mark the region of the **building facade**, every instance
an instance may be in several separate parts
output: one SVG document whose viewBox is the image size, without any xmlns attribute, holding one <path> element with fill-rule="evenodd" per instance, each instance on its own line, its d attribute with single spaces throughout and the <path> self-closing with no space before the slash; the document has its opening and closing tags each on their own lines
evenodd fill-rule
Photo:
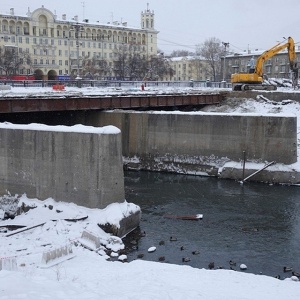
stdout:
<svg viewBox="0 0 300 300">
<path fill-rule="evenodd" d="M 167 75 L 164 78 L 165 81 L 187 81 L 191 80 L 198 81 L 205 81 L 210 80 L 210 69 L 208 65 L 207 61 L 196 56 L 186 56 L 182 57 L 176 57 L 170 58 L 170 64 L 174 72 L 173 76 Z"/>
<path fill-rule="evenodd" d="M 226 56 L 225 61 L 223 65 L 224 59 L 223 57 L 222 68 L 223 69 L 225 65 L 225 77 L 224 77 L 227 82 L 230 82 L 231 74 L 238 73 L 245 73 L 249 72 L 250 61 L 253 57 L 256 62 L 257 59 L 264 51 L 257 50 L 253 51 L 250 50 L 239 53 L 231 54 Z M 263 66 L 263 71 L 266 76 L 270 78 L 290 78 L 290 70 L 288 53 L 286 49 L 285 49 L 274 56 L 265 62 Z M 296 52 L 298 57 L 300 57 L 300 46 L 296 45 Z"/>
<path fill-rule="evenodd" d="M 0 14 L 0 47 L 15 49 L 19 56 L 25 53 L 29 54 L 31 60 L 30 64 L 23 64 L 18 67 L 17 73 L 23 75 L 29 75 L 34 74 L 37 79 L 58 79 L 65 76 L 69 77 L 85 76 L 84 61 L 89 60 L 95 64 L 99 64 L 105 62 L 105 67 L 97 73 L 97 79 L 116 78 L 114 63 L 117 51 L 121 49 L 128 51 L 137 51 L 143 55 L 146 60 L 153 55 L 157 55 L 157 36 L 158 32 L 154 26 L 154 12 L 147 9 L 141 12 L 141 28 L 132 28 L 128 27 L 126 22 L 110 22 L 106 24 L 101 24 L 97 22 L 93 23 L 86 19 L 80 22 L 77 15 L 70 19 L 64 14 L 60 18 L 49 10 L 43 6 L 31 12 L 28 8 L 27 14 L 23 16 L 19 15 L 15 15 L 14 8 L 11 9 L 9 14 Z M 1 67 L 0 72 L 3 76 L 3 70 Z"/>
</svg>

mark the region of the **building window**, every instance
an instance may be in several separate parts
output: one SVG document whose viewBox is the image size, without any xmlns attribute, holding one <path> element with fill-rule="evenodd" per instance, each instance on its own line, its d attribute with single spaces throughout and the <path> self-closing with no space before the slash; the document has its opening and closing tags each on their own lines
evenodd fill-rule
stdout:
<svg viewBox="0 0 300 300">
<path fill-rule="evenodd" d="M 68 60 L 65 60 L 65 66 L 68 66 L 69 64 Z"/>
<path fill-rule="evenodd" d="M 19 43 L 22 43 L 23 40 L 22 37 L 19 37 L 18 40 Z"/>
<path fill-rule="evenodd" d="M 25 43 L 28 44 L 30 43 L 30 41 L 29 37 L 26 37 L 25 39 Z"/>
<path fill-rule="evenodd" d="M 62 66 L 62 60 L 59 60 L 59 65 Z"/>
</svg>

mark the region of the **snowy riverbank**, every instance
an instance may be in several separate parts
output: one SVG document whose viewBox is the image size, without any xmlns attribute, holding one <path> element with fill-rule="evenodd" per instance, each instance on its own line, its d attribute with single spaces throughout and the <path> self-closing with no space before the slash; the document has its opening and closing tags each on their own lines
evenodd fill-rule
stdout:
<svg viewBox="0 0 300 300">
<path fill-rule="evenodd" d="M 43 223 L 43 225 L 14 235 L 6 236 L 13 232 L 5 232 L 3 228 L 0 234 L 0 244 L 1 262 L 4 270 L 0 271 L 0 282 L 1 290 L 0 299 L 28 299 L 32 300 L 51 299 L 103 299 L 247 299 L 269 299 L 273 300 L 300 297 L 300 283 L 297 278 L 281 280 L 262 275 L 246 274 L 241 271 L 196 269 L 189 266 L 172 265 L 165 263 L 156 263 L 139 260 L 128 263 L 122 261 L 126 258 L 122 252 L 124 245 L 120 239 L 106 234 L 98 227 L 97 223 L 109 220 L 115 223 L 129 208 L 134 210 L 134 205 L 128 203 L 111 205 L 106 210 L 88 209 L 65 203 L 56 203 L 50 199 L 43 202 L 36 199 L 28 199 L 22 195 L 19 205 L 23 202 L 27 205 L 37 207 L 11 220 L 0 221 L 0 226 L 16 224 L 30 226 Z M 49 261 L 50 268 L 45 268 L 43 262 L 43 253 L 66 245 L 72 248 L 72 258 L 65 261 L 64 257 Z M 91 251 L 81 246 L 79 242 L 83 231 L 88 231 L 100 237 L 102 246 L 96 251 Z M 86 219 L 73 222 L 67 220 L 75 218 L 79 219 L 86 216 Z M 62 260 L 61 264 L 54 264 Z"/>
</svg>

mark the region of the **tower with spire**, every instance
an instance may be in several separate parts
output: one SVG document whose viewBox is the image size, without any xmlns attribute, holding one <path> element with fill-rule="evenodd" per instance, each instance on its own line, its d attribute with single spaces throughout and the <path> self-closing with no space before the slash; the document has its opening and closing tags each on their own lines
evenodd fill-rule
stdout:
<svg viewBox="0 0 300 300">
<path fill-rule="evenodd" d="M 141 28 L 144 29 L 154 30 L 154 11 L 150 11 L 149 7 L 149 3 L 147 3 L 147 9 L 141 12 Z"/>
</svg>

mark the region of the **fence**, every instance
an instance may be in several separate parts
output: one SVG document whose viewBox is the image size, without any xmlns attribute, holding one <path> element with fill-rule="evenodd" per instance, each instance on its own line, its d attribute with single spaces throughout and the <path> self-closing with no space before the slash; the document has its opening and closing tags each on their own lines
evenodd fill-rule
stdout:
<svg viewBox="0 0 300 300">
<path fill-rule="evenodd" d="M 145 87 L 173 88 L 185 88 L 189 87 L 194 88 L 203 88 L 207 87 L 216 88 L 231 88 L 231 83 L 224 82 L 196 81 L 128 81 L 106 80 L 88 80 L 83 79 L 79 80 L 66 80 L 64 81 L 54 80 L 4 80 L 0 81 L 0 85 L 9 85 L 13 87 L 53 87 L 53 85 L 62 84 L 66 87 L 95 87 L 102 88 L 104 87 L 135 88 L 133 87 L 140 88 L 143 83 Z"/>
</svg>

